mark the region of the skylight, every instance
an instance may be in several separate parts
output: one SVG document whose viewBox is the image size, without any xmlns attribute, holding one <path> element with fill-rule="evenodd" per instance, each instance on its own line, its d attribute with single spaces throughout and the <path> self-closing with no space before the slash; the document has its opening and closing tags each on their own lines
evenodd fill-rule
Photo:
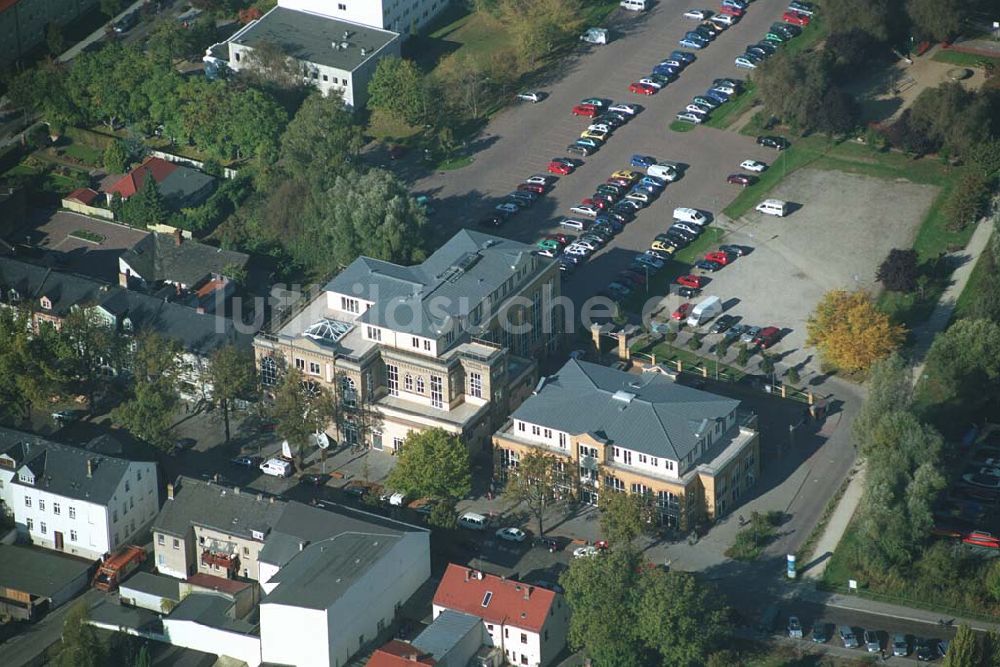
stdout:
<svg viewBox="0 0 1000 667">
<path fill-rule="evenodd" d="M 482 607 L 487 607 L 490 602 L 492 598 L 493 594 L 490 590 L 484 596 L 482 603 Z"/>
<path fill-rule="evenodd" d="M 305 330 L 303 335 L 316 340 L 333 342 L 337 342 L 352 329 L 353 325 L 340 321 L 327 318 L 323 318 L 311 325 Z"/>
</svg>

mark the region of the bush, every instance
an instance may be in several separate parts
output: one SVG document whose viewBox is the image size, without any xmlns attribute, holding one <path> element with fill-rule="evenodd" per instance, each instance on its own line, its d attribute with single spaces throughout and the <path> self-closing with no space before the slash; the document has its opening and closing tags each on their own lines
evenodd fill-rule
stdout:
<svg viewBox="0 0 1000 667">
<path fill-rule="evenodd" d="M 919 275 L 918 256 L 916 251 L 912 249 L 892 249 L 877 270 L 876 278 L 887 290 L 910 293 L 917 288 L 917 280 Z"/>
<path fill-rule="evenodd" d="M 798 370 L 793 366 L 788 369 L 785 374 L 785 378 L 787 383 L 793 385 L 799 384 L 801 380 Z"/>
<path fill-rule="evenodd" d="M 702 341 L 698 335 L 692 335 L 690 339 L 688 340 L 687 345 L 690 350 L 695 351 L 699 350 L 702 345 Z"/>
<path fill-rule="evenodd" d="M 746 344 L 741 343 L 738 348 L 736 363 L 740 365 L 745 367 L 749 361 L 751 354 Z"/>
<path fill-rule="evenodd" d="M 960 231 L 970 224 L 975 222 L 986 213 L 990 197 L 990 182 L 980 171 L 966 171 L 952 190 L 945 204 L 945 211 L 948 228 L 954 231 Z"/>
</svg>

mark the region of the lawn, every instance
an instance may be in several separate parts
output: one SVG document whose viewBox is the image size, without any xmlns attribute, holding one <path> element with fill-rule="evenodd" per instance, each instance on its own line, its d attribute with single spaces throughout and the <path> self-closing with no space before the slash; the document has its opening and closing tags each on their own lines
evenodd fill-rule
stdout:
<svg viewBox="0 0 1000 667">
<path fill-rule="evenodd" d="M 695 129 L 697 125 L 693 123 L 677 120 L 675 120 L 670 123 L 668 127 L 671 131 L 678 132 L 689 132 Z"/>
<path fill-rule="evenodd" d="M 956 320 L 970 316 L 969 310 L 983 288 L 983 282 L 990 268 L 990 258 L 985 251 L 979 258 L 973 270 L 965 287 L 959 297 L 956 304 L 953 316 Z"/>
<path fill-rule="evenodd" d="M 959 52 L 952 50 L 939 49 L 931 59 L 935 61 L 951 64 L 958 66 L 973 67 L 979 67 L 986 63 L 991 63 L 1000 67 L 1000 58 L 992 58 L 980 55 Z"/>
<path fill-rule="evenodd" d="M 62 148 L 65 155 L 72 157 L 88 165 L 99 165 L 102 161 L 102 153 L 98 150 L 82 143 L 74 142 Z"/>
<path fill-rule="evenodd" d="M 738 382 L 748 373 L 740 368 L 720 363 L 713 357 L 704 357 L 689 349 L 678 346 L 668 342 L 663 342 L 654 346 L 651 350 L 647 349 L 641 352 L 655 355 L 658 365 L 667 362 L 680 361 L 684 369 L 707 368 L 710 377 L 723 377 L 732 382 Z"/>
</svg>

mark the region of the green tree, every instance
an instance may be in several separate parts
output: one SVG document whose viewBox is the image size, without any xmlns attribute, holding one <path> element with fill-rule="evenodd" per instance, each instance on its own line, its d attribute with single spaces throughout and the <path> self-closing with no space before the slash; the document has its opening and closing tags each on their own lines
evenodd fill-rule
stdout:
<svg viewBox="0 0 1000 667">
<path fill-rule="evenodd" d="M 600 495 L 600 519 L 601 533 L 613 548 L 631 548 L 632 544 L 649 526 L 649 501 L 638 494 L 632 494 L 621 492 L 605 492 Z"/>
<path fill-rule="evenodd" d="M 791 55 L 780 53 L 763 64 L 755 74 L 755 80 L 760 97 L 769 113 L 778 116 L 793 126 L 805 130 L 815 129 L 833 134 L 842 133 L 853 126 L 857 115 L 855 107 L 851 99 L 836 88 L 832 78 L 834 58 L 824 50 Z"/>
<path fill-rule="evenodd" d="M 791 366 L 793 367 L 789 367 L 785 374 L 785 378 L 787 383 L 794 386 L 799 384 L 801 380 L 798 370 L 795 366 Z"/>
<path fill-rule="evenodd" d="M 280 159 L 281 169 L 294 178 L 313 183 L 317 191 L 329 187 L 338 175 L 352 173 L 351 162 L 356 159 L 364 142 L 361 128 L 350 113 L 344 107 L 342 98 L 332 94 L 326 97 L 316 93 L 307 98 L 289 123 L 281 139 Z"/>
<path fill-rule="evenodd" d="M 154 60 L 172 67 L 174 62 L 191 51 L 192 43 L 191 37 L 193 32 L 171 16 L 164 16 L 155 22 L 147 39 L 147 52 Z"/>
<path fill-rule="evenodd" d="M 761 359 L 758 365 L 759 369 L 762 373 L 770 378 L 773 374 L 775 370 L 775 366 L 773 357 L 765 352 L 761 351 Z"/>
<path fill-rule="evenodd" d="M 112 421 L 129 430 L 132 434 L 167 452 L 172 446 L 170 435 L 172 430 L 174 413 L 179 405 L 180 346 L 175 341 L 169 340 L 155 333 L 148 332 L 140 335 L 136 343 L 135 351 L 131 358 L 131 385 L 128 399 L 111 412 Z"/>
<path fill-rule="evenodd" d="M 912 249 L 903 249 L 893 248 L 889 253 L 879 267 L 876 273 L 876 280 L 881 281 L 887 290 L 902 292 L 913 292 L 917 286 L 917 279 L 920 273 L 917 252 Z"/>
<path fill-rule="evenodd" d="M 453 529 L 457 527 L 457 512 L 455 502 L 450 499 L 440 499 L 433 507 L 428 518 L 428 523 L 432 526 L 448 530 Z"/>
<path fill-rule="evenodd" d="M 243 398 L 249 398 L 256 385 L 256 371 L 253 358 L 251 353 L 231 345 L 227 345 L 216 350 L 212 355 L 208 369 L 208 376 L 212 386 L 212 400 L 222 408 L 226 444 L 230 443 L 230 415 L 234 401 Z"/>
<path fill-rule="evenodd" d="M 540 451 L 533 451 L 522 455 L 517 467 L 507 469 L 508 481 L 504 492 L 507 498 L 514 503 L 522 503 L 536 520 L 538 537 L 544 535 L 544 516 L 546 511 L 557 502 L 560 483 L 565 481 L 559 471 L 556 457 Z"/>
<path fill-rule="evenodd" d="M 168 218 L 169 214 L 166 203 L 153 176 L 147 174 L 137 192 L 125 201 L 121 202 L 121 206 L 123 222 L 131 226 L 143 228 L 162 223 Z"/>
<path fill-rule="evenodd" d="M 76 309 L 67 314 L 59 330 L 59 335 L 63 340 L 60 362 L 74 384 L 86 393 L 90 411 L 94 409 L 96 391 L 103 381 L 105 369 L 118 370 L 124 358 L 124 340 L 109 323 L 94 311 L 89 309 Z"/>
<path fill-rule="evenodd" d="M 463 498 L 471 492 L 471 464 L 468 450 L 458 437 L 438 427 L 418 432 L 411 432 L 405 440 L 396 464 L 386 481 L 388 487 L 412 497 L 445 499 L 453 502 Z"/>
<path fill-rule="evenodd" d="M 980 667 L 986 664 L 984 660 L 985 656 L 981 639 L 972 629 L 969 625 L 963 623 L 958 628 L 954 637 L 949 645 L 948 652 L 943 661 L 944 667 Z"/>
<path fill-rule="evenodd" d="M 106 171 L 111 174 L 122 174 L 128 169 L 128 156 L 121 142 L 117 140 L 112 140 L 108 144 L 103 153 L 103 164 Z"/>
<path fill-rule="evenodd" d="M 956 230 L 962 230 L 976 222 L 987 212 L 992 195 L 991 180 L 982 175 L 980 171 L 966 171 L 960 178 L 949 194 L 944 206 L 949 229 Z"/>
<path fill-rule="evenodd" d="M 74 604 L 68 613 L 64 621 L 61 645 L 53 662 L 56 667 L 99 667 L 105 664 L 104 659 L 106 652 L 106 648 L 98 636 L 94 627 L 87 623 L 89 617 L 87 604 L 81 601 Z"/>
<path fill-rule="evenodd" d="M 99 5 L 101 13 L 108 17 L 110 19 L 116 16 L 122 11 L 123 5 L 123 0 L 100 0 Z"/>
<path fill-rule="evenodd" d="M 1000 560 L 995 560 L 987 567 L 986 576 L 984 582 L 986 590 L 995 601 L 1000 601 Z"/>
<path fill-rule="evenodd" d="M 741 367 L 745 367 L 749 361 L 751 354 L 749 349 L 746 344 L 740 343 L 737 349 L 736 363 L 740 365 Z"/>
<path fill-rule="evenodd" d="M 277 421 L 277 434 L 296 449 L 297 466 L 301 467 L 306 457 L 306 448 L 312 436 L 323 432 L 335 410 L 334 398 L 328 389 L 311 380 L 305 379 L 301 372 L 296 369 L 290 368 L 285 370 L 280 382 L 274 393 L 274 400 L 269 409 L 269 416 Z"/>
<path fill-rule="evenodd" d="M 637 583 L 640 560 L 637 554 L 630 550 L 613 550 L 596 557 L 575 559 L 560 578 L 571 613 L 568 641 L 572 650 L 585 649 L 597 667 L 639 666 L 649 664 L 644 660 L 647 656 L 640 643 L 636 619 Z"/>
<path fill-rule="evenodd" d="M 874 40 L 884 42 L 890 39 L 894 23 L 898 23 L 895 4 L 893 0 L 831 0 L 824 5 L 824 18 L 829 24 L 831 33 L 846 32 L 855 29 L 868 34 Z"/>
<path fill-rule="evenodd" d="M 369 98 L 368 106 L 373 109 L 379 109 L 410 125 L 418 125 L 426 118 L 430 104 L 428 85 L 423 75 L 413 61 L 394 57 L 380 59 L 368 87 Z"/>
<path fill-rule="evenodd" d="M 978 414 L 1000 414 L 1000 394 L 995 386 L 1000 376 L 1000 324 L 986 320 L 961 319 L 936 337 L 927 355 L 918 397 L 925 414 L 932 418 L 940 417 L 949 423 L 958 423 Z"/>
<path fill-rule="evenodd" d="M 950 41 L 960 33 L 963 24 L 971 7 L 966 3 L 959 0 L 906 0 L 906 11 L 910 19 L 912 32 L 917 39 L 925 39 L 933 41 Z"/>
<path fill-rule="evenodd" d="M 870 370 L 867 383 L 868 394 L 859 411 L 853 426 L 853 434 L 860 449 L 866 450 L 880 420 L 887 414 L 900 411 L 909 411 L 913 400 L 913 386 L 912 369 L 906 360 L 898 353 L 894 353 L 888 357 L 875 363 Z"/>
<path fill-rule="evenodd" d="M 698 583 L 693 574 L 679 571 L 665 572 L 653 568 L 640 577 L 640 594 L 636 612 L 639 638 L 648 646 L 659 654 L 662 664 L 674 667 L 700 667 L 706 663 L 707 656 L 726 641 L 726 612 L 718 603 L 718 596 L 710 589 Z"/>
</svg>

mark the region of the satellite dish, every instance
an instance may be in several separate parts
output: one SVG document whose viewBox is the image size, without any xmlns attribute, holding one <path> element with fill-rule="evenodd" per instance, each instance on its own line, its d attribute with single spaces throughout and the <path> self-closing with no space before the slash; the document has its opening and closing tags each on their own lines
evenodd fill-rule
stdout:
<svg viewBox="0 0 1000 667">
<path fill-rule="evenodd" d="M 324 450 L 330 447 L 330 440 L 326 433 L 319 432 L 309 436 L 310 444 L 314 445 Z"/>
<path fill-rule="evenodd" d="M 292 454 L 290 445 L 288 441 L 284 440 L 282 443 L 282 453 L 283 457 L 290 459 L 292 458 Z"/>
</svg>

